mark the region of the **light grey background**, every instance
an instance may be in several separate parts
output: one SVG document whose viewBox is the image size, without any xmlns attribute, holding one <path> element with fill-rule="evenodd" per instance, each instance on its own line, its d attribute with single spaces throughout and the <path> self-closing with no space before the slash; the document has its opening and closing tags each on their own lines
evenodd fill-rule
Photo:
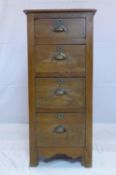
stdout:
<svg viewBox="0 0 116 175">
<path fill-rule="evenodd" d="M 93 112 L 94 122 L 116 122 L 116 1 L 114 0 L 40 0 L 0 0 L 0 122 L 17 122 L 28 122 L 28 110 L 27 75 L 27 61 L 26 28 L 26 17 L 23 11 L 24 9 L 41 8 L 93 8 L 98 9 L 94 19 L 94 86 L 93 91 L 94 95 L 93 100 Z"/>
</svg>

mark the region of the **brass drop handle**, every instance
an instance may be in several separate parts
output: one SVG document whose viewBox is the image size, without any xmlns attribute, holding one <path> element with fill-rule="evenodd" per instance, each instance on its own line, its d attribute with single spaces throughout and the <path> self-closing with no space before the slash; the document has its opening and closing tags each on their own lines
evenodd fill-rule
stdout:
<svg viewBox="0 0 116 175">
<path fill-rule="evenodd" d="M 59 25 L 54 28 L 54 32 L 65 32 L 66 31 L 66 27 L 63 25 Z"/>
<path fill-rule="evenodd" d="M 56 88 L 55 94 L 59 96 L 65 95 L 66 93 L 66 91 L 62 88 L 58 88 L 57 90 Z"/>
<path fill-rule="evenodd" d="M 58 133 L 56 134 L 61 134 L 65 132 L 66 132 L 66 128 L 62 125 L 58 125 L 58 126 L 54 128 L 53 132 Z"/>
<path fill-rule="evenodd" d="M 62 61 L 66 59 L 67 58 L 65 53 L 61 52 L 59 52 L 54 55 L 54 59 L 58 61 Z"/>
</svg>

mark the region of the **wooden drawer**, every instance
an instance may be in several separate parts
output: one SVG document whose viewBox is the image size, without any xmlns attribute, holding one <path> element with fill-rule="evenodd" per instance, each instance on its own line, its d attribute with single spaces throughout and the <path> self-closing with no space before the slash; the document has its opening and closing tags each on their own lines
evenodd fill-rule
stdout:
<svg viewBox="0 0 116 175">
<path fill-rule="evenodd" d="M 85 79 L 83 78 L 36 78 L 35 82 L 36 96 L 36 110 L 39 112 L 57 111 L 55 112 L 63 111 L 65 112 L 70 111 L 78 111 L 82 112 L 85 111 Z"/>
<path fill-rule="evenodd" d="M 44 113 L 40 113 L 36 115 L 37 119 L 36 125 L 37 139 L 37 143 L 39 147 L 84 147 L 85 143 L 85 114 L 83 113 L 68 113 L 62 114 L 50 113 L 46 114 Z"/>
<path fill-rule="evenodd" d="M 38 74 L 40 76 L 58 76 L 62 75 L 67 76 L 85 76 L 85 45 L 46 45 L 37 45 L 35 49 L 35 60 L 36 74 Z"/>
<path fill-rule="evenodd" d="M 66 44 L 70 42 L 84 42 L 86 37 L 85 22 L 86 24 L 84 16 L 79 18 L 73 18 L 65 19 L 67 18 L 53 19 L 38 19 L 40 18 L 35 19 L 35 25 L 34 23 L 35 31 L 35 40 L 36 44 L 51 44 L 49 43 L 55 44 L 62 43 L 66 43 Z"/>
</svg>

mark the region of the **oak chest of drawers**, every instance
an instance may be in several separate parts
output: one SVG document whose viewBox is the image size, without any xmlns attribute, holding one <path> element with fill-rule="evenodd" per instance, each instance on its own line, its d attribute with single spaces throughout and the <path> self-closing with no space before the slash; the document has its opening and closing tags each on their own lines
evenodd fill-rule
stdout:
<svg viewBox="0 0 116 175">
<path fill-rule="evenodd" d="M 73 158 L 80 158 L 84 166 L 91 166 L 92 160 L 92 46 L 93 24 L 93 17 L 96 11 L 92 9 L 79 10 L 75 9 L 73 10 L 24 10 L 27 15 L 28 33 L 28 61 L 29 93 L 29 121 L 30 143 L 30 166 L 37 165 L 40 157 L 49 158 L 56 155 L 65 155 Z"/>
</svg>

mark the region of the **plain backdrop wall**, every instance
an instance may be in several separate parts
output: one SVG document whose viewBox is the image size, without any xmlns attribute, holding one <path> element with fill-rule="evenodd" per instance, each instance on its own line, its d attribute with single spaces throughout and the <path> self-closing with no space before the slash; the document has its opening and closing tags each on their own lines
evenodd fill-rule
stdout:
<svg viewBox="0 0 116 175">
<path fill-rule="evenodd" d="M 94 19 L 94 82 L 93 95 L 94 93 L 93 102 L 93 112 L 94 122 L 116 122 L 116 0 L 40 0 L 0 0 L 0 122 L 28 122 L 28 104 L 27 81 L 27 46 L 26 39 L 27 41 L 26 24 L 26 17 L 23 11 L 24 9 L 41 8 L 93 8 L 98 9 Z"/>
</svg>

